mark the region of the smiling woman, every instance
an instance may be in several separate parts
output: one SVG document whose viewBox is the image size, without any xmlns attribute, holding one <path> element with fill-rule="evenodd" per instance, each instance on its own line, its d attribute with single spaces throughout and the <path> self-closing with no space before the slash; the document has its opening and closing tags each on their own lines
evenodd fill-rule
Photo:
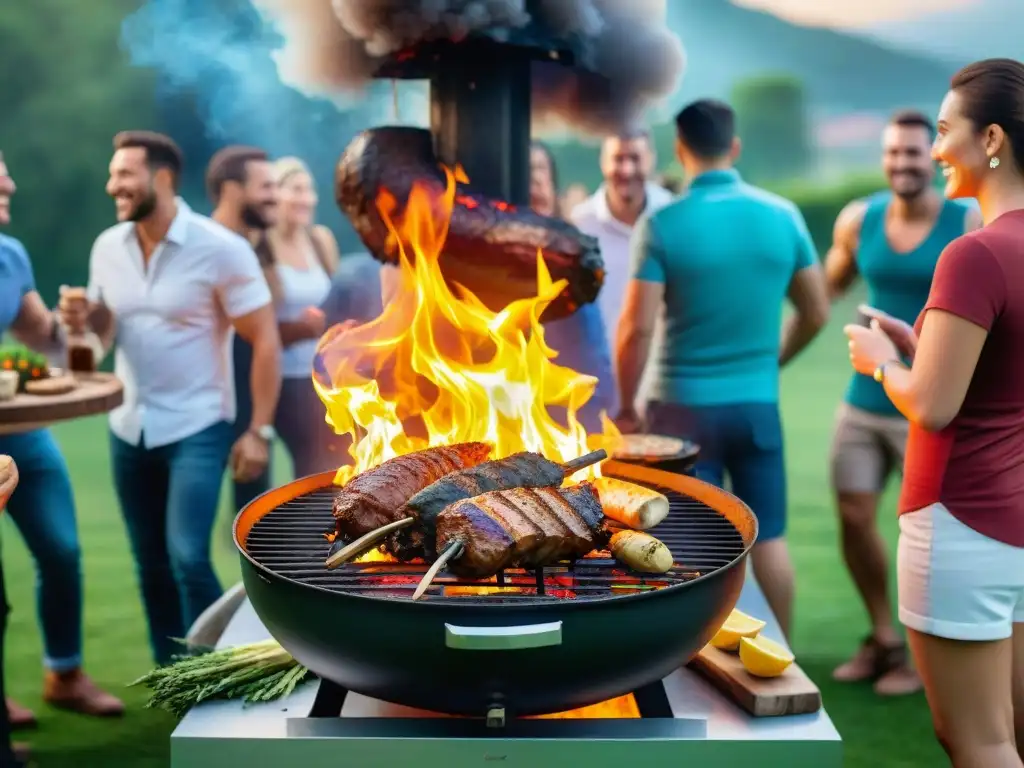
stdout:
<svg viewBox="0 0 1024 768">
<path fill-rule="evenodd" d="M 1018 351 L 1024 343 L 1024 63 L 995 58 L 971 65 L 958 72 L 941 107 L 933 156 L 944 168 L 947 197 L 977 197 L 985 226 L 950 243 L 938 262 L 927 304 L 916 324 L 917 343 L 911 367 L 904 366 L 889 333 L 895 331 L 891 317 L 876 317 L 871 328 L 847 326 L 853 366 L 883 384 L 886 394 L 911 423 L 900 504 L 899 611 L 925 685 L 939 739 L 956 766 L 1021 767 L 1022 733 L 1015 734 L 1013 724 L 1024 722 L 1024 692 L 1019 665 L 1024 649 L 1024 365 Z"/>
</svg>

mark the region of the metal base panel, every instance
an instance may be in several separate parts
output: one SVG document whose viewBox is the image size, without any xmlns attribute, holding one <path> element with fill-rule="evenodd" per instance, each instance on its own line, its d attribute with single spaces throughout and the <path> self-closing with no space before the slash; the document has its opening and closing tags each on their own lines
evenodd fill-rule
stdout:
<svg viewBox="0 0 1024 768">
<path fill-rule="evenodd" d="M 841 738 L 824 710 L 808 715 L 760 718 L 750 717 L 697 675 L 682 667 L 659 683 L 635 693 L 643 717 L 631 720 L 512 720 L 503 727 L 488 727 L 483 720 L 457 719 L 391 704 L 317 682 L 306 684 L 285 700 L 246 707 L 237 702 L 208 702 L 189 712 L 172 735 L 172 768 L 221 768 L 225 765 L 244 764 L 245 768 L 276 768 L 287 765 L 339 768 L 403 768 L 410 766 L 547 768 L 586 763 L 589 768 L 621 768 L 639 759 L 680 766 L 680 760 L 713 760 L 717 768 L 755 764 L 762 768 L 839 768 L 842 764 Z M 244 602 L 219 643 L 224 646 L 256 642 L 269 636 L 248 602 Z M 750 614 L 768 618 L 772 616 L 754 579 L 749 576 L 737 607 Z M 779 638 L 778 626 L 771 620 L 764 633 Z"/>
</svg>

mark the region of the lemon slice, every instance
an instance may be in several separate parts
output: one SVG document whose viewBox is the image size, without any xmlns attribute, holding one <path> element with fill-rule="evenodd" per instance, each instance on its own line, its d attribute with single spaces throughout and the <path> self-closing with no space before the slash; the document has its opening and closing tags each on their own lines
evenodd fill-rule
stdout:
<svg viewBox="0 0 1024 768">
<path fill-rule="evenodd" d="M 765 626 L 765 622 L 754 618 L 738 610 L 733 611 L 711 641 L 711 646 L 724 650 L 734 651 L 738 649 L 741 638 L 748 638 L 755 637 Z"/>
<path fill-rule="evenodd" d="M 794 656 L 787 648 L 776 642 L 763 637 L 745 637 L 740 639 L 739 650 L 739 656 L 743 665 L 749 673 L 755 676 L 768 678 L 780 676 L 794 662 Z"/>
</svg>

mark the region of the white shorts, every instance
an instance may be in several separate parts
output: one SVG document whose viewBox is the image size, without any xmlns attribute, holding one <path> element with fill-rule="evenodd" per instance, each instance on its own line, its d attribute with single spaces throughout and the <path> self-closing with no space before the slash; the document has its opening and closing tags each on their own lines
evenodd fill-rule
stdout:
<svg viewBox="0 0 1024 768">
<path fill-rule="evenodd" d="M 934 504 L 923 509 L 901 515 L 897 562 L 899 617 L 904 625 L 920 632 L 949 639 L 968 641 L 992 641 L 1011 637 L 1014 623 L 1024 622 L 1024 550 L 987 537 L 959 521 L 941 504 Z"/>
</svg>

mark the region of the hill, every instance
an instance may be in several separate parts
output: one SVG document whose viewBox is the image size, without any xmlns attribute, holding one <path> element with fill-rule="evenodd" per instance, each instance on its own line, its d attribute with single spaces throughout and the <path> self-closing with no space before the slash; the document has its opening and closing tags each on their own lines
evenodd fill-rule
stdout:
<svg viewBox="0 0 1024 768">
<path fill-rule="evenodd" d="M 799 26 L 762 11 L 739 7 L 726 0 L 688 0 L 669 4 L 668 23 L 682 40 L 688 56 L 688 70 L 676 99 L 680 102 L 704 95 L 727 96 L 734 82 L 743 78 L 777 72 L 792 74 L 804 81 L 812 108 L 829 113 L 890 110 L 897 106 L 936 107 L 956 66 L 937 58 L 904 50 L 875 40 L 824 28 Z"/>
<path fill-rule="evenodd" d="M 890 45 L 894 44 L 930 55 L 966 62 L 989 57 L 1005 57 L 1024 60 L 1024 3 L 1020 0 L 977 0 L 969 9 L 930 13 L 912 23 L 899 23 L 877 25 L 869 31 L 873 37 Z"/>
</svg>

